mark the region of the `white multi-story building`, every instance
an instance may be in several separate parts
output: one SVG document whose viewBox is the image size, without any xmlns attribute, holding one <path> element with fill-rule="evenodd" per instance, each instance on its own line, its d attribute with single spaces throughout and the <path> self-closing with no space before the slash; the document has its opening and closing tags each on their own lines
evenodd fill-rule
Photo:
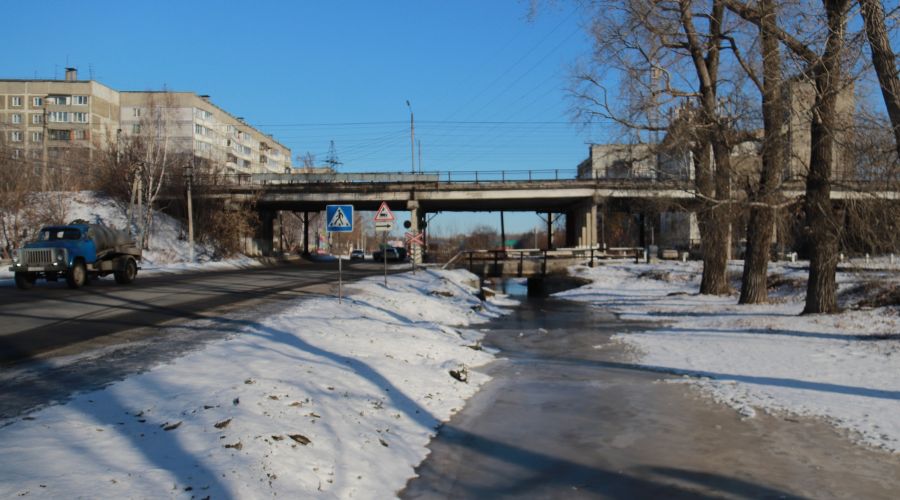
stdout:
<svg viewBox="0 0 900 500">
<path fill-rule="evenodd" d="M 291 151 L 277 141 L 212 103 L 208 97 L 186 92 L 145 92 L 117 91 L 93 80 L 78 80 L 76 70 L 68 67 L 65 80 L 0 80 L 0 140 L 6 153 L 14 158 L 51 161 L 64 158 L 89 164 L 98 151 L 104 151 L 123 137 L 146 134 L 148 126 L 155 130 L 151 137 L 176 153 L 189 153 L 224 173 L 289 173 L 291 166 Z"/>
<path fill-rule="evenodd" d="M 273 139 L 213 104 L 208 97 L 186 92 L 128 92 L 120 92 L 122 132 L 127 135 L 137 135 L 142 133 L 142 128 L 151 127 L 155 130 L 163 130 L 169 147 L 178 152 L 191 151 L 195 157 L 207 160 L 210 165 L 221 168 L 222 172 L 232 174 L 269 173 L 284 173 L 290 171 L 291 151 Z"/>
</svg>

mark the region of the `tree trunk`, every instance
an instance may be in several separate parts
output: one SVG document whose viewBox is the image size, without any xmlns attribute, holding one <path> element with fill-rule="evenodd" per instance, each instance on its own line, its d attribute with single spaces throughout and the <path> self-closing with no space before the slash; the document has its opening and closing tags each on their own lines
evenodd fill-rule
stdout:
<svg viewBox="0 0 900 500">
<path fill-rule="evenodd" d="M 695 166 L 697 191 L 704 199 L 705 209 L 698 214 L 703 252 L 704 267 L 701 282 L 700 293 L 719 295 L 730 293 L 727 275 L 727 261 L 730 242 L 729 232 L 730 212 L 730 150 L 727 144 L 726 135 L 717 118 L 717 79 L 719 63 L 719 47 L 718 43 L 706 44 L 694 28 L 693 5 L 690 0 L 680 0 L 678 4 L 681 24 L 688 42 L 688 47 L 699 83 L 701 113 L 697 126 L 699 130 L 695 148 Z M 718 40 L 721 33 L 724 19 L 724 4 L 719 0 L 713 0 L 709 14 L 709 39 Z M 711 162 L 708 154 L 712 146 L 715 165 Z"/>
<path fill-rule="evenodd" d="M 750 201 L 755 203 L 751 206 L 746 237 L 747 241 L 739 304 L 759 304 L 768 302 L 767 275 L 770 249 L 773 241 L 773 229 L 778 191 L 783 171 L 784 154 L 782 132 L 785 123 L 781 87 L 783 83 L 779 43 L 774 33 L 777 22 L 774 0 L 760 0 L 760 31 L 763 68 L 762 109 L 765 136 L 763 141 L 760 177 L 758 189 L 750 193 Z"/>
<path fill-rule="evenodd" d="M 700 294 L 719 295 L 727 294 L 730 290 L 727 278 L 727 223 L 723 219 L 723 206 L 717 206 L 715 202 L 710 200 L 715 194 L 714 174 L 710 154 L 710 144 L 702 139 L 693 149 L 696 177 L 696 186 L 699 193 L 703 195 L 702 208 L 698 214 L 698 222 L 701 240 L 703 259 L 703 270 L 700 287 Z"/>
<path fill-rule="evenodd" d="M 895 62 L 895 56 L 890 45 L 885 24 L 885 15 L 883 6 L 880 0 L 858 0 L 865 23 L 865 28 L 871 51 L 871 57 L 879 82 L 883 97 L 892 126 L 895 139 L 895 148 L 900 156 L 900 80 Z"/>
<path fill-rule="evenodd" d="M 816 95 L 811 126 L 811 148 L 809 173 L 807 178 L 805 208 L 811 247 L 810 268 L 804 314 L 819 313 L 833 313 L 838 311 L 836 297 L 836 272 L 838 257 L 838 228 L 840 221 L 835 217 L 830 196 L 830 179 L 833 168 L 834 156 L 837 93 L 842 82 L 841 54 L 843 47 L 846 20 L 845 11 L 847 0 L 823 0 L 827 16 L 829 29 L 821 62 L 815 72 Z"/>
<path fill-rule="evenodd" d="M 730 147 L 727 141 L 723 130 L 717 128 L 713 135 L 713 151 L 714 163 L 713 176 L 717 203 L 710 208 L 708 224 L 712 225 L 708 229 L 709 235 L 713 238 L 708 245 L 704 245 L 704 272 L 702 280 L 700 294 L 725 295 L 733 292 L 728 279 L 727 267 L 731 244 L 731 226 L 732 220 Z"/>
</svg>

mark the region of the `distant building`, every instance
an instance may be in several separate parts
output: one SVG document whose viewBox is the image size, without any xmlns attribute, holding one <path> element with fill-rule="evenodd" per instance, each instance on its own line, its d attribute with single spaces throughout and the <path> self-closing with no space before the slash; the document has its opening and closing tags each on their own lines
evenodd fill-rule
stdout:
<svg viewBox="0 0 900 500">
<path fill-rule="evenodd" d="M 589 149 L 589 157 L 578 165 L 578 177 L 584 179 L 651 179 L 656 178 L 657 168 L 657 159 L 656 154 L 648 144 L 590 144 Z"/>
<path fill-rule="evenodd" d="M 813 83 L 807 80 L 794 78 L 786 87 L 785 99 L 789 113 L 787 147 L 788 160 L 784 174 L 785 179 L 799 179 L 808 174 L 811 144 L 811 131 L 812 109 L 815 98 L 815 91 Z M 846 179 L 856 177 L 858 173 L 854 167 L 852 158 L 846 145 L 850 127 L 843 126 L 853 124 L 853 115 L 855 104 L 852 84 L 839 91 L 836 101 L 836 121 L 837 127 L 833 149 L 834 164 L 832 170 L 832 179 Z"/>
<path fill-rule="evenodd" d="M 77 162 L 92 161 L 98 151 L 104 151 L 121 138 L 141 134 L 142 127 L 152 126 L 155 130 L 153 138 L 166 144 L 173 153 L 188 153 L 224 173 L 289 173 L 291 166 L 291 150 L 277 141 L 212 103 L 208 97 L 188 92 L 145 92 L 117 91 L 93 80 L 78 80 L 75 68 L 67 68 L 65 80 L 0 80 L 0 130 L 5 148 L 13 158 L 51 161 L 65 159 Z"/>
</svg>

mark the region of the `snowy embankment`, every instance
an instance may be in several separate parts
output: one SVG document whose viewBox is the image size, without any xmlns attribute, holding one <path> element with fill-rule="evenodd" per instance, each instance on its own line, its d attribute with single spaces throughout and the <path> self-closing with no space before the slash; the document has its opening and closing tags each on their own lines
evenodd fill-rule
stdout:
<svg viewBox="0 0 900 500">
<path fill-rule="evenodd" d="M 465 369 L 491 361 L 493 357 L 479 348 L 480 333 L 465 328 L 500 314 L 497 304 L 484 304 L 474 296 L 474 276 L 462 271 L 425 271 L 390 277 L 386 288 L 380 276 L 353 284 L 342 304 L 332 297 L 298 300 L 258 318 L 225 318 L 193 322 L 178 328 L 214 329 L 229 337 L 150 371 L 2 425 L 0 435 L 0 497 L 95 498 L 257 498 L 266 497 L 385 498 L 393 496 L 414 473 L 412 468 L 424 459 L 436 427 L 464 404 L 488 377 Z"/>
<path fill-rule="evenodd" d="M 161 212 L 153 211 L 153 229 L 149 244 L 150 248 L 144 251 L 139 274 L 143 276 L 164 273 L 175 273 L 187 270 L 212 270 L 246 268 L 261 265 L 257 260 L 242 256 L 230 259 L 222 259 L 214 258 L 215 252 L 210 246 L 198 243 L 194 245 L 195 263 L 189 263 L 190 246 L 185 237 L 185 232 L 182 222 Z M 93 223 L 121 229 L 128 227 L 126 207 L 104 194 L 90 191 L 49 193 L 36 195 L 53 198 L 53 203 L 62 207 L 62 217 L 66 222 L 80 219 Z M 0 286 L 12 286 L 13 276 L 6 265 L 0 265 Z M 33 234 L 39 227 L 30 228 Z"/>
<path fill-rule="evenodd" d="M 617 311 L 624 319 L 659 322 L 659 328 L 613 337 L 637 350 L 637 363 L 641 368 L 685 374 L 679 381 L 694 385 L 716 400 L 732 406 L 746 418 L 754 417 L 756 408 L 775 414 L 792 414 L 822 418 L 849 431 L 858 441 L 894 452 L 900 452 L 900 312 L 898 306 L 851 310 L 835 315 L 799 315 L 803 308 L 806 272 L 797 265 L 773 265 L 770 269 L 771 280 L 782 284 L 772 292 L 772 305 L 737 306 L 735 297 L 698 296 L 701 267 L 698 262 L 645 265 L 614 263 L 593 268 L 573 268 L 573 273 L 594 281 L 588 286 L 558 294 L 564 298 L 589 302 Z M 885 266 L 893 269 L 881 273 L 839 274 L 840 290 L 847 296 L 864 283 L 878 282 L 883 289 L 896 289 L 900 280 L 897 266 Z"/>
</svg>

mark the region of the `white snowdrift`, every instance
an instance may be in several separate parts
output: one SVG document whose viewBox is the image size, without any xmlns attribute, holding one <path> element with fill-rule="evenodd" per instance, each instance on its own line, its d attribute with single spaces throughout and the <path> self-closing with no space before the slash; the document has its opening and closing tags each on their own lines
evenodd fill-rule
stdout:
<svg viewBox="0 0 900 500">
<path fill-rule="evenodd" d="M 473 347 L 481 335 L 465 327 L 497 316 L 499 309 L 476 300 L 468 272 L 428 271 L 390 277 L 386 288 L 380 276 L 354 284 L 341 305 L 335 297 L 300 300 L 251 317 L 198 321 L 181 327 L 214 329 L 227 338 L 179 359 L 96 392 L 79 395 L 67 404 L 48 408 L 0 426 L 0 497 L 79 498 L 308 498 L 390 498 L 413 474 L 413 467 L 427 456 L 426 446 L 440 422 L 447 420 L 485 380 L 487 376 L 468 370 L 468 383 L 457 380 L 448 372 L 483 364 L 492 356 Z"/>
</svg>

